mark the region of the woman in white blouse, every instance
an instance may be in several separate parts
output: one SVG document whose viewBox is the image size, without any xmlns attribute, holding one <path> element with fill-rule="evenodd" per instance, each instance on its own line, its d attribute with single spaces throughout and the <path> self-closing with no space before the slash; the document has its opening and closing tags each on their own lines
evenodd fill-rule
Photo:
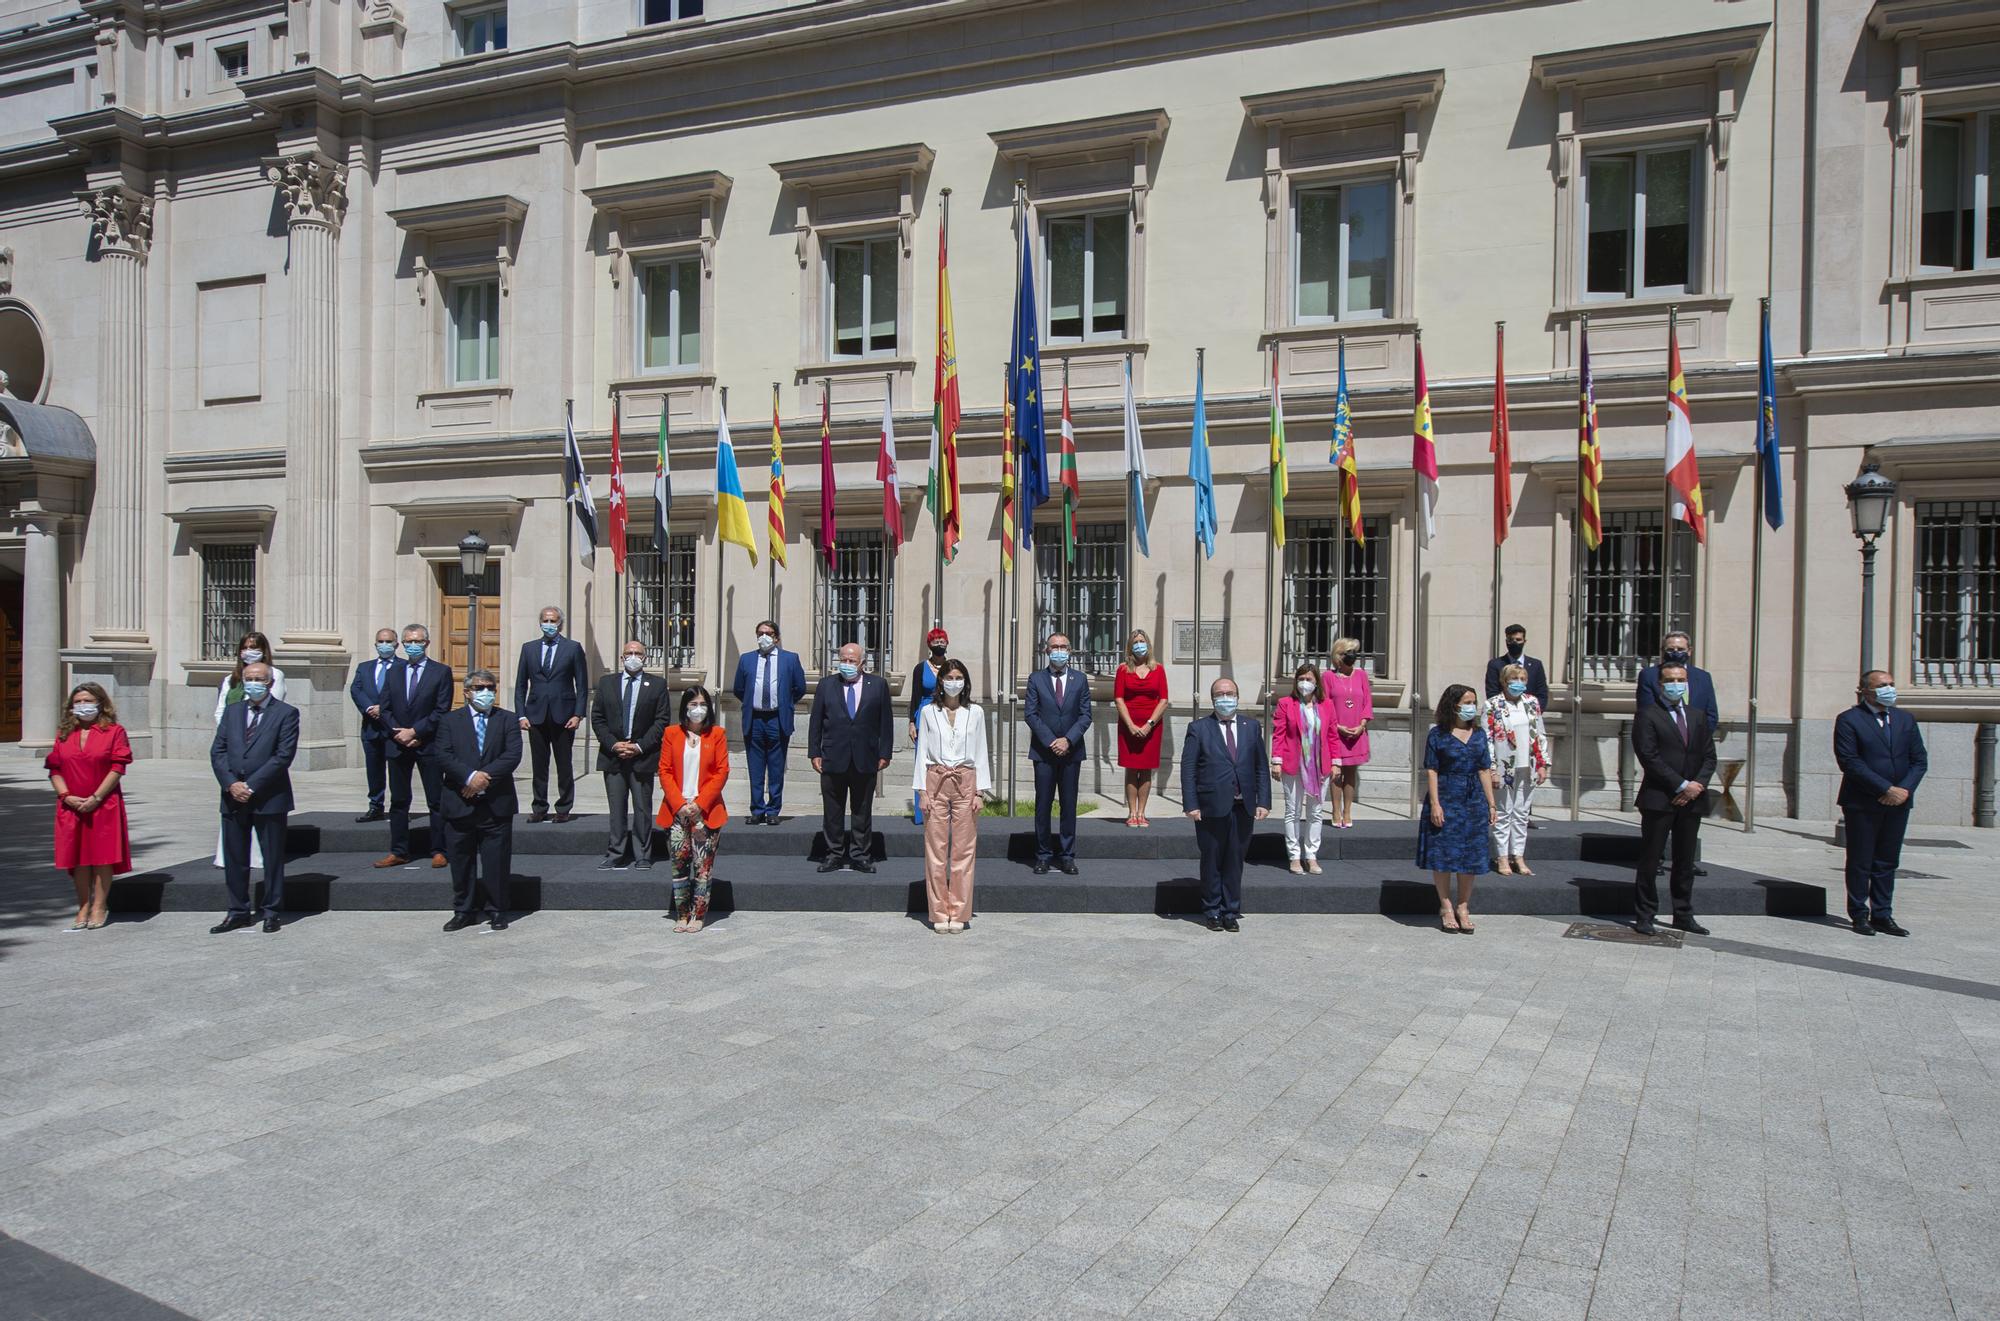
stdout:
<svg viewBox="0 0 2000 1321">
<path fill-rule="evenodd" d="M 214 710 L 214 722 L 218 727 L 228 707 L 243 700 L 245 696 L 242 681 L 243 670 L 248 665 L 261 662 L 269 665 L 271 677 L 268 696 L 283 702 L 287 696 L 283 671 L 270 662 L 271 649 L 267 637 L 262 632 L 252 631 L 244 634 L 239 643 L 238 662 L 230 674 L 221 680 Z M 253 831 L 251 835 L 251 853 L 250 866 L 254 871 L 264 865 L 258 834 Z M 221 840 L 221 826 L 218 822 L 218 843 L 212 865 L 219 867 L 225 866 Z"/>
<path fill-rule="evenodd" d="M 992 786 L 983 710 L 970 699 L 969 671 L 962 661 L 947 659 L 939 668 L 936 696 L 920 710 L 913 788 L 923 793 L 926 885 L 930 920 L 938 934 L 962 933 L 971 914 L 978 825 L 984 795 Z"/>
<path fill-rule="evenodd" d="M 1519 664 L 1508 664 L 1501 671 L 1502 692 L 1487 700 L 1484 713 L 1491 768 L 1496 776 L 1496 814 L 1492 829 L 1497 873 L 1533 875 L 1524 859 L 1533 790 L 1549 778 L 1552 749 L 1538 700 L 1526 692 L 1526 669 Z"/>
</svg>

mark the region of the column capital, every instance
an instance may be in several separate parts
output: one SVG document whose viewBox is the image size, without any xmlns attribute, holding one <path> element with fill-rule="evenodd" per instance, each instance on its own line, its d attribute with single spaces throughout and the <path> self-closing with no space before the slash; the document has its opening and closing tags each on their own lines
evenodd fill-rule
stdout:
<svg viewBox="0 0 2000 1321">
<path fill-rule="evenodd" d="M 154 207 L 153 198 L 126 185 L 114 184 L 77 193 L 83 215 L 91 222 L 92 234 L 100 255 L 119 253 L 145 261 L 149 251 Z"/>
<path fill-rule="evenodd" d="M 305 152 L 298 155 L 268 158 L 263 162 L 267 179 L 277 187 L 291 226 L 318 225 L 339 233 L 346 205 L 346 168 L 318 152 Z"/>
</svg>

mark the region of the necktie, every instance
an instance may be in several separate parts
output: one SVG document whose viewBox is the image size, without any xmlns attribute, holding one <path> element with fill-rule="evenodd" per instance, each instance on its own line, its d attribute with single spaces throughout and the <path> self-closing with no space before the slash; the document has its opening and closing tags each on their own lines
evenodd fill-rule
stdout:
<svg viewBox="0 0 2000 1321">
<path fill-rule="evenodd" d="M 545 673 L 553 672 L 554 641 L 545 641 L 542 667 Z"/>
<path fill-rule="evenodd" d="M 1061 706 L 1065 689 L 1065 676 L 1059 673 L 1054 678 L 1054 693 L 1057 706 Z"/>
<path fill-rule="evenodd" d="M 858 691 L 859 685 L 858 681 L 846 685 L 847 708 L 851 721 L 857 715 L 858 703 Z"/>
<path fill-rule="evenodd" d="M 1237 760 L 1238 748 L 1233 720 L 1223 723 L 1223 732 L 1230 759 L 1233 766 Z"/>
<path fill-rule="evenodd" d="M 1675 722 L 1683 744 L 1687 743 L 1689 738 L 1684 709 L 1676 705 L 1674 709 Z"/>
<path fill-rule="evenodd" d="M 627 675 L 625 682 L 624 709 L 625 718 L 624 729 L 625 737 L 630 740 L 633 729 L 633 723 L 638 677 Z"/>
<path fill-rule="evenodd" d="M 775 660 L 774 656 L 766 656 L 760 659 L 760 683 L 759 690 L 762 695 L 761 708 L 768 711 L 776 709 L 774 674 Z"/>
<path fill-rule="evenodd" d="M 406 700 L 413 702 L 414 692 L 421 669 L 421 662 L 406 667 Z"/>
<path fill-rule="evenodd" d="M 484 745 L 487 729 L 486 723 L 487 717 L 475 714 L 474 718 L 476 746 L 479 753 L 483 758 Z"/>
<path fill-rule="evenodd" d="M 374 689 L 379 697 L 384 685 L 388 662 L 378 660 L 377 669 L 374 680 Z"/>
<path fill-rule="evenodd" d="M 258 728 L 261 717 L 261 707 L 253 706 L 249 709 L 246 727 L 246 742 L 254 737 Z"/>
</svg>

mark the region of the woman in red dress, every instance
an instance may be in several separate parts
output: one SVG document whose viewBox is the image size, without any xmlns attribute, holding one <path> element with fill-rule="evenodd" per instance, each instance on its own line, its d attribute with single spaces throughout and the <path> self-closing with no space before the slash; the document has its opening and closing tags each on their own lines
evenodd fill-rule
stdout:
<svg viewBox="0 0 2000 1321">
<path fill-rule="evenodd" d="M 1143 630 L 1134 630 L 1128 641 L 1131 661 L 1118 667 L 1114 683 L 1114 701 L 1119 717 L 1118 763 L 1125 771 L 1125 790 L 1128 807 L 1127 827 L 1143 827 L 1151 825 L 1145 814 L 1152 787 L 1153 773 L 1159 768 L 1168 693 L 1165 669 L 1150 654 L 1150 639 Z"/>
<path fill-rule="evenodd" d="M 101 685 L 86 682 L 72 690 L 45 763 L 56 798 L 54 864 L 72 874 L 80 909 L 72 930 L 99 929 L 107 923 L 110 885 L 114 874 L 132 871 L 128 827 L 120 780 L 134 757 L 125 731 L 116 722 L 115 706 Z"/>
</svg>

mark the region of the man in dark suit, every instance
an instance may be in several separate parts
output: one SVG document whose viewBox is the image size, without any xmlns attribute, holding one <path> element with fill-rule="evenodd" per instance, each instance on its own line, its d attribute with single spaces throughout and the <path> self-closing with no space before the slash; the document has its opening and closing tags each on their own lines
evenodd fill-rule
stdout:
<svg viewBox="0 0 2000 1321">
<path fill-rule="evenodd" d="M 350 687 L 350 698 L 361 717 L 360 736 L 366 769 L 368 800 L 366 811 L 354 819 L 358 824 L 385 818 L 386 762 L 385 747 L 392 736 L 383 711 L 383 691 L 389 674 L 397 668 L 397 635 L 393 629 L 381 628 L 375 634 L 375 656 L 358 663 Z"/>
<path fill-rule="evenodd" d="M 440 814 L 441 782 L 436 764 L 423 754 L 450 708 L 455 684 L 449 667 L 427 657 L 429 637 L 426 625 L 410 624 L 402 631 L 404 661 L 388 676 L 382 711 L 390 727 L 390 739 L 384 748 L 389 789 L 390 851 L 373 865 L 380 869 L 405 865 L 411 858 L 409 827 L 413 772 L 421 778 L 426 797 L 432 867 L 441 869 L 447 865 L 444 817 Z"/>
<path fill-rule="evenodd" d="M 1635 929 L 1644 935 L 1655 931 L 1658 900 L 1657 877 L 1666 843 L 1671 835 L 1673 852 L 1670 884 L 1675 928 L 1703 936 L 1709 931 L 1694 918 L 1692 898 L 1697 831 L 1711 801 L 1708 786 L 1716 767 L 1713 733 L 1706 712 L 1691 705 L 1688 666 L 1669 661 L 1660 667 L 1661 701 L 1636 711 L 1632 734 L 1633 749 L 1644 776 L 1636 800 L 1642 819 L 1642 854 L 1635 877 Z"/>
<path fill-rule="evenodd" d="M 519 807 L 513 776 L 521 758 L 521 738 L 511 713 L 497 707 L 497 677 L 490 671 L 477 668 L 466 675 L 466 704 L 441 719 L 427 757 L 438 766 L 447 790 L 443 810 L 451 822 L 450 842 L 454 916 L 443 925 L 444 932 L 455 932 L 485 919 L 494 931 L 505 930 L 512 847 L 512 824 Z"/>
<path fill-rule="evenodd" d="M 1074 857 L 1076 805 L 1081 767 L 1086 757 L 1085 736 L 1091 724 L 1091 701 L 1088 676 L 1070 667 L 1070 643 L 1066 634 L 1054 633 L 1045 642 L 1047 665 L 1028 676 L 1024 717 L 1030 736 L 1029 756 L 1034 770 L 1036 793 L 1035 815 L 1036 857 L 1032 872 L 1042 876 L 1053 866 L 1068 876 L 1079 873 Z M 1051 805 L 1060 797 L 1060 831 L 1051 833 Z"/>
<path fill-rule="evenodd" d="M 251 925 L 255 919 L 249 880 L 252 831 L 257 835 L 264 861 L 263 932 L 277 933 L 283 904 L 286 824 L 294 803 L 288 769 L 298 749 L 299 710 L 270 696 L 270 667 L 260 661 L 243 667 L 244 700 L 229 707 L 218 724 L 211 746 L 211 766 L 221 791 L 222 844 L 230 906 L 222 922 L 210 929 L 216 935 Z"/>
<path fill-rule="evenodd" d="M 1240 930 L 1242 870 L 1256 821 L 1266 819 L 1272 802 L 1262 726 L 1258 721 L 1238 718 L 1238 690 L 1232 679 L 1218 678 L 1210 687 L 1212 714 L 1189 722 L 1180 762 L 1182 799 L 1187 817 L 1195 823 L 1200 854 L 1204 912 L 1208 930 L 1234 932 Z"/>
<path fill-rule="evenodd" d="M 1927 773 L 1927 752 L 1916 719 L 1908 713 L 1896 709 L 1897 693 L 1888 671 L 1873 670 L 1864 675 L 1857 692 L 1857 704 L 1836 718 L 1833 753 L 1843 775 L 1837 799 L 1845 820 L 1847 908 L 1855 934 L 1907 936 L 1909 932 L 1895 922 L 1892 909 L 1895 878 L 1916 787 Z"/>
<path fill-rule="evenodd" d="M 620 670 L 599 679 L 590 716 L 598 747 L 597 766 L 604 776 L 608 805 L 609 829 L 606 854 L 598 870 L 619 869 L 629 860 L 642 870 L 652 866 L 653 795 L 663 734 L 670 720 L 670 690 L 665 679 L 645 672 L 646 647 L 633 639 L 624 645 Z"/>
<path fill-rule="evenodd" d="M 586 659 L 581 644 L 562 635 L 563 612 L 552 605 L 540 611 L 540 636 L 523 644 L 517 668 L 515 696 L 520 729 L 528 733 L 533 767 L 533 811 L 529 822 L 539 823 L 549 818 L 549 764 L 553 752 L 557 778 L 554 820 L 559 824 L 571 820 L 574 802 L 573 741 L 586 709 L 589 690 Z"/>
<path fill-rule="evenodd" d="M 1485 696 L 1491 698 L 1500 695 L 1502 688 L 1501 673 L 1508 664 L 1520 664 L 1526 671 L 1527 694 L 1535 697 L 1544 711 L 1548 710 L 1550 702 L 1548 683 L 1544 661 L 1525 654 L 1526 630 L 1524 626 L 1517 623 L 1508 625 L 1504 631 L 1506 649 L 1503 654 L 1490 660 L 1486 671 Z"/>
<path fill-rule="evenodd" d="M 809 717 L 809 754 L 814 770 L 821 775 L 826 856 L 818 870 L 824 873 L 846 868 L 872 874 L 872 801 L 879 773 L 888 767 L 893 753 L 893 709 L 887 682 L 878 675 L 862 673 L 863 648 L 852 641 L 840 647 L 837 671 L 818 681 Z M 852 827 L 845 829 L 851 812 Z"/>
<path fill-rule="evenodd" d="M 1661 669 L 1667 665 L 1679 665 L 1685 670 L 1688 684 L 1688 706 L 1706 715 L 1711 735 L 1719 728 L 1720 719 L 1715 686 L 1711 673 L 1691 664 L 1691 640 L 1685 632 L 1673 632 L 1664 637 L 1661 663 L 1645 667 L 1638 676 L 1635 706 L 1638 711 L 1661 705 Z"/>
<path fill-rule="evenodd" d="M 745 714 L 743 737 L 750 778 L 751 824 L 776 824 L 781 811 L 786 761 L 794 731 L 796 705 L 808 689 L 798 653 L 782 649 L 777 623 L 767 619 L 756 626 L 756 653 L 740 655 L 732 689 Z"/>
</svg>

